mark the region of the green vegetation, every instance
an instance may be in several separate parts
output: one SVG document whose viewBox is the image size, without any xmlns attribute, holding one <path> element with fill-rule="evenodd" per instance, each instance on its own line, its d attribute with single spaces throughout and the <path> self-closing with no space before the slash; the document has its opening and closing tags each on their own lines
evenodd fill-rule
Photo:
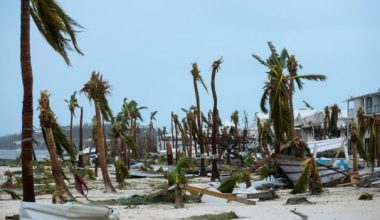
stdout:
<svg viewBox="0 0 380 220">
<path fill-rule="evenodd" d="M 193 219 L 195 220 L 199 219 L 200 220 L 223 220 L 238 219 L 239 217 L 235 212 L 231 211 L 232 212 L 225 212 L 218 214 L 208 214 L 196 216 L 192 216 L 188 218 L 184 218 L 186 219 L 193 220 Z"/>
</svg>

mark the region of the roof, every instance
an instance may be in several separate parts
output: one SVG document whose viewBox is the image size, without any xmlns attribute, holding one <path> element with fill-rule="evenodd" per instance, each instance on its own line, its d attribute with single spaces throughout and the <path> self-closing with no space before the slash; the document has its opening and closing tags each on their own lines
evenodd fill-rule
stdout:
<svg viewBox="0 0 380 220">
<path fill-rule="evenodd" d="M 346 100 L 348 101 L 352 101 L 359 98 L 374 96 L 380 96 L 380 87 L 379 90 L 376 92 L 366 94 L 354 97 L 351 97 Z"/>
</svg>

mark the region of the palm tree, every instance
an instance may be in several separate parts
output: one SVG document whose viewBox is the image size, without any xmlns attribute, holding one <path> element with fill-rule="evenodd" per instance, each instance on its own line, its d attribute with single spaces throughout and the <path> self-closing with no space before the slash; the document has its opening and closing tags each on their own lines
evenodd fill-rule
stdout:
<svg viewBox="0 0 380 220">
<path fill-rule="evenodd" d="M 327 105 L 324 109 L 324 119 L 323 134 L 324 139 L 329 136 L 329 130 L 330 130 L 329 126 L 330 118 L 330 113 L 329 108 Z"/>
<path fill-rule="evenodd" d="M 65 13 L 54 0 L 21 0 L 21 15 L 20 52 L 21 70 L 23 85 L 23 97 L 22 120 L 22 169 L 23 191 L 23 201 L 28 202 L 35 202 L 33 172 L 32 158 L 33 146 L 33 75 L 31 62 L 30 45 L 30 17 L 31 15 L 38 29 L 53 49 L 57 51 L 64 59 L 69 66 L 70 62 L 66 51 L 74 49 L 70 46 L 70 41 L 75 49 L 79 54 L 82 54 L 77 45 L 76 38 L 77 31 L 73 28 L 81 28 L 81 26 Z M 65 35 L 69 35 L 68 39 Z"/>
<path fill-rule="evenodd" d="M 269 102 L 269 116 L 273 123 L 275 139 L 275 152 L 278 153 L 281 151 L 282 147 L 288 140 L 293 138 L 294 130 L 294 126 L 291 118 L 295 116 L 294 115 L 290 106 L 289 94 L 292 94 L 294 90 L 290 85 L 290 81 L 295 80 L 299 88 L 302 87 L 301 79 L 319 80 L 323 76 L 319 75 L 294 75 L 294 69 L 291 69 L 293 75 L 286 75 L 284 72 L 287 66 L 287 61 L 289 56 L 286 49 L 282 49 L 280 56 L 271 42 L 267 42 L 272 55 L 265 61 L 255 54 L 252 55 L 259 63 L 265 66 L 269 69 L 268 73 L 268 80 L 264 85 L 264 90 L 260 104 L 261 109 L 264 113 L 268 113 L 267 102 Z M 291 64 L 298 67 L 298 64 Z"/>
<path fill-rule="evenodd" d="M 362 141 L 359 134 L 359 130 L 358 126 L 356 122 L 353 122 L 351 126 L 351 141 L 353 160 L 353 172 L 358 172 L 358 159 L 357 152 L 358 145 L 362 145 Z"/>
<path fill-rule="evenodd" d="M 330 108 L 331 110 L 331 117 L 329 127 L 331 136 L 334 137 L 339 137 L 339 132 L 337 123 L 338 121 L 338 116 L 341 110 L 339 108 L 337 104 L 335 104 Z"/>
<path fill-rule="evenodd" d="M 260 152 L 264 158 L 270 155 L 270 150 L 269 152 L 268 144 L 271 143 L 271 134 L 270 121 L 265 122 L 262 124 L 261 125 L 261 121 L 259 117 L 258 116 L 256 120 L 258 131 L 258 140 L 259 144 Z"/>
<path fill-rule="evenodd" d="M 148 141 L 149 145 L 149 151 L 153 151 L 156 152 L 156 148 L 154 149 L 153 150 L 154 144 L 154 140 L 152 140 L 152 136 L 153 136 L 152 132 L 153 128 L 153 121 L 157 120 L 156 119 L 156 117 L 155 117 L 158 112 L 159 111 L 153 111 L 155 112 L 151 112 L 150 115 L 149 132 L 149 136 L 147 137 L 149 137 Z"/>
<path fill-rule="evenodd" d="M 217 104 L 217 96 L 216 92 L 215 81 L 216 73 L 220 70 L 220 66 L 223 62 L 222 58 L 219 59 L 213 62 L 212 67 L 211 85 L 214 103 L 213 108 L 212 117 L 213 121 L 212 132 L 212 170 L 211 181 L 216 181 L 214 180 L 219 179 L 219 176 L 217 164 L 217 156 L 216 158 L 217 152 L 217 135 L 219 132 L 219 121 L 218 123 L 219 116 Z"/>
<path fill-rule="evenodd" d="M 56 186 L 56 193 L 64 195 L 71 200 L 75 200 L 75 199 L 68 189 L 64 181 L 62 171 L 60 164 L 58 160 L 56 149 L 57 149 L 55 142 L 53 131 L 58 125 L 56 123 L 56 119 L 54 114 L 50 107 L 49 102 L 49 95 L 47 91 L 41 91 L 41 96 L 39 100 L 39 105 L 40 115 L 39 117 L 41 125 L 43 129 L 44 137 L 46 138 L 46 142 L 48 149 L 50 157 L 50 162 L 52 171 L 52 175 L 54 179 Z"/>
<path fill-rule="evenodd" d="M 177 163 L 179 159 L 178 148 L 178 135 L 179 131 L 183 130 L 182 129 L 181 123 L 180 122 L 178 118 L 178 115 L 174 113 L 172 113 L 173 123 L 174 123 L 175 139 L 175 149 L 176 163 Z"/>
<path fill-rule="evenodd" d="M 200 149 L 201 157 L 201 161 L 200 176 L 206 176 L 205 162 L 204 157 L 204 150 L 202 129 L 201 116 L 200 103 L 200 99 L 198 89 L 197 82 L 200 81 L 207 92 L 207 88 L 205 85 L 199 71 L 197 63 L 193 63 L 191 72 L 193 79 L 193 83 L 196 100 L 196 112 L 197 116 L 198 134 L 199 145 Z"/>
<path fill-rule="evenodd" d="M 364 136 L 367 129 L 367 127 L 366 129 L 368 119 L 365 118 L 365 113 L 363 108 L 362 107 L 358 107 L 360 108 L 357 110 L 358 129 L 357 130 L 358 139 L 357 137 L 356 144 L 357 152 L 360 156 L 367 164 L 368 166 L 368 160 L 369 156 L 368 155 L 368 151 L 367 153 L 365 148 L 364 150 L 363 144 Z M 352 131 L 351 132 L 351 140 L 353 136 L 354 140 L 356 138 L 355 135 L 352 134 Z M 352 129 L 353 130 L 352 126 L 351 127 L 351 131 Z"/>
<path fill-rule="evenodd" d="M 104 141 L 104 133 L 102 124 L 101 103 L 104 103 L 106 98 L 105 96 L 110 93 L 110 86 L 107 81 L 103 81 L 101 73 L 97 73 L 94 70 L 90 79 L 84 86 L 81 91 L 81 92 L 85 93 L 90 101 L 92 100 L 95 104 L 96 119 L 97 129 L 97 146 L 99 158 L 99 164 L 101 168 L 105 187 L 105 192 L 116 192 L 112 185 L 111 180 L 109 176 L 107 168 Z"/>
<path fill-rule="evenodd" d="M 166 126 L 163 126 L 162 133 L 162 135 L 164 143 L 164 147 L 166 150 L 166 132 L 167 134 L 166 130 Z"/>
<path fill-rule="evenodd" d="M 80 116 L 79 133 L 79 152 L 78 163 L 78 167 L 84 167 L 83 160 L 83 154 L 82 156 L 83 152 L 83 107 L 80 107 Z"/>
<path fill-rule="evenodd" d="M 160 150 L 162 150 L 162 142 L 161 144 L 162 140 L 162 132 L 161 128 L 158 127 L 157 129 L 158 137 L 158 141 Z"/>
<path fill-rule="evenodd" d="M 96 114 L 92 119 L 92 126 L 91 135 L 92 133 L 93 146 L 95 146 L 95 154 L 98 155 L 98 140 L 97 136 L 98 132 L 97 126 L 98 127 L 97 123 Z M 98 157 L 95 157 L 94 161 L 95 175 L 97 178 L 98 174 Z"/>
<path fill-rule="evenodd" d="M 187 149 L 188 157 L 191 158 L 192 158 L 192 145 L 194 137 L 196 134 L 197 133 L 196 128 L 197 126 L 194 113 L 196 109 L 194 106 L 191 106 L 188 110 L 184 108 L 180 109 L 186 114 L 186 123 L 188 127 L 187 130 L 189 131 L 189 135 L 188 150 Z M 196 149 L 196 144 L 195 146 L 195 151 Z M 195 140 L 194 143 L 196 142 Z"/>
<path fill-rule="evenodd" d="M 369 133 L 368 154 L 369 163 L 373 166 L 375 166 L 375 161 L 377 158 L 377 166 L 380 166 L 380 117 L 374 114 L 373 115 L 367 118 L 366 119 L 367 128 Z"/>
<path fill-rule="evenodd" d="M 323 81 L 327 79 L 327 77 L 323 75 L 315 74 L 311 74 L 303 75 L 302 78 L 297 78 L 298 74 L 297 75 L 298 69 L 302 69 L 302 66 L 298 64 L 297 59 L 296 61 L 295 55 L 290 55 L 287 60 L 287 67 L 289 74 L 290 78 L 289 85 L 289 107 L 291 115 L 290 120 L 290 129 L 291 127 L 290 135 L 290 139 L 293 139 L 295 135 L 294 124 L 294 119 L 293 98 L 293 94 L 295 90 L 294 85 L 294 81 L 295 81 L 297 85 L 299 90 L 302 90 L 303 86 L 303 82 L 300 80 L 303 79 L 318 81 Z"/>
<path fill-rule="evenodd" d="M 139 107 L 138 103 L 134 100 L 131 100 L 129 103 L 129 108 L 128 106 L 129 111 L 129 115 L 131 120 L 131 125 L 133 133 L 133 140 L 135 144 L 137 143 L 138 125 L 138 121 L 144 122 L 143 121 L 143 119 L 141 115 L 141 110 L 146 109 L 148 108 L 144 106 Z M 137 158 L 142 156 L 142 150 L 140 146 L 137 146 L 137 148 L 135 151 L 135 157 Z"/>
<path fill-rule="evenodd" d="M 260 63 L 265 66 L 269 69 L 268 74 L 268 81 L 264 85 L 264 91 L 261 99 L 260 106 L 263 113 L 268 113 L 267 104 L 269 98 L 269 108 L 270 106 L 269 116 L 273 123 L 274 132 L 275 136 L 275 152 L 278 153 L 280 152 L 283 144 L 285 144 L 286 138 L 290 136 L 290 119 L 291 115 L 289 105 L 289 101 L 288 97 L 289 93 L 288 79 L 283 72 L 285 68 L 286 63 L 287 53 L 286 49 L 282 49 L 281 55 L 278 55 L 276 50 L 272 43 L 268 42 L 271 53 L 270 57 L 266 61 L 262 60 L 259 56 L 253 54 L 252 56 Z"/>
<path fill-rule="evenodd" d="M 238 131 L 239 119 L 239 112 L 240 111 L 236 110 L 232 113 L 231 118 L 231 122 L 233 122 L 234 126 L 234 130 L 233 128 L 234 134 L 233 132 L 234 139 L 234 143 L 235 149 L 241 152 L 240 141 L 240 136 Z M 239 157 L 241 163 L 243 166 L 244 162 L 241 154 Z"/>
<path fill-rule="evenodd" d="M 186 156 L 188 152 L 187 153 L 188 149 L 188 138 L 187 133 L 189 128 L 187 122 L 187 118 L 185 117 L 181 120 L 182 124 L 181 126 L 182 128 L 181 132 L 182 144 L 182 148 L 183 156 Z"/>
<path fill-rule="evenodd" d="M 75 115 L 75 109 L 78 108 L 79 108 L 78 101 L 76 97 L 76 91 L 73 91 L 75 92 L 71 95 L 69 100 L 64 100 L 67 104 L 68 102 L 68 107 L 71 115 L 70 118 L 70 146 L 71 144 L 74 148 L 73 137 L 73 118 Z"/>
</svg>

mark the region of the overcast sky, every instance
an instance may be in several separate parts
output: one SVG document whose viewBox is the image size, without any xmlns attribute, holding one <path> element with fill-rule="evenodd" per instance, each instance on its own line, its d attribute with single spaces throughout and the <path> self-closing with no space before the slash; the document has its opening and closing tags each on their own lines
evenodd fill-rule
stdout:
<svg viewBox="0 0 380 220">
<path fill-rule="evenodd" d="M 223 120 L 229 120 L 232 110 L 246 110 L 252 122 L 255 111 L 259 112 L 259 102 L 266 77 L 265 69 L 251 57 L 252 52 L 266 59 L 269 55 L 267 41 L 272 41 L 278 50 L 286 47 L 291 54 L 295 54 L 304 68 L 300 73 L 320 73 L 328 76 L 328 81 L 322 83 L 316 82 L 306 82 L 302 92 L 297 91 L 294 101 L 296 108 L 305 107 L 301 100 L 305 100 L 317 109 L 336 103 L 345 108 L 344 100 L 350 96 L 377 91 L 380 86 L 379 70 L 380 36 L 380 1 L 329 0 L 309 1 L 260 1 L 194 0 L 190 1 L 166 0 L 121 0 L 105 1 L 83 0 L 58 0 L 69 15 L 85 28 L 78 36 L 78 42 L 85 55 L 70 54 L 73 67 L 68 67 L 60 56 L 52 50 L 32 22 L 31 29 L 31 49 L 34 78 L 34 109 L 36 109 L 40 89 L 48 89 L 51 94 L 51 105 L 61 125 L 69 125 L 69 112 L 64 99 L 68 99 L 72 92 L 80 89 L 89 78 L 93 70 L 99 71 L 112 86 L 112 93 L 109 98 L 110 106 L 116 114 L 120 109 L 123 98 L 134 99 L 140 104 L 150 109 L 143 111 L 144 123 L 148 123 L 149 112 L 158 110 L 157 126 L 170 125 L 170 111 L 181 112 L 180 108 L 195 104 L 192 78 L 190 74 L 191 62 L 198 62 L 205 81 L 209 88 L 211 75 L 210 68 L 212 61 L 222 56 L 224 60 L 216 80 L 220 113 Z M 10 0 L 1 0 L 0 5 L 0 96 L 2 105 L 0 109 L 0 135 L 19 133 L 21 128 L 22 85 L 19 54 L 20 42 L 20 1 Z M 85 109 L 85 121 L 89 123 L 94 113 L 93 107 L 83 94 L 78 96 L 79 102 Z M 205 112 L 212 107 L 212 96 L 201 90 L 201 107 Z M 34 118 L 34 126 L 39 126 L 37 109 Z M 75 118 L 75 123 L 79 124 L 79 118 Z"/>
</svg>

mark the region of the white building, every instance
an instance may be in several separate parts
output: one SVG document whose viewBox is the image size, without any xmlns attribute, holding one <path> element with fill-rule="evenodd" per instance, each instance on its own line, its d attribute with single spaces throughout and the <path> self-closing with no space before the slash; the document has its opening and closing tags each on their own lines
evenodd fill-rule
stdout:
<svg viewBox="0 0 380 220">
<path fill-rule="evenodd" d="M 354 97 L 351 97 L 345 101 L 347 101 L 347 106 L 348 116 L 349 118 L 357 120 L 357 111 L 361 106 L 367 116 L 374 114 L 380 114 L 380 89 L 376 92 L 375 92 L 358 96 Z"/>
</svg>

